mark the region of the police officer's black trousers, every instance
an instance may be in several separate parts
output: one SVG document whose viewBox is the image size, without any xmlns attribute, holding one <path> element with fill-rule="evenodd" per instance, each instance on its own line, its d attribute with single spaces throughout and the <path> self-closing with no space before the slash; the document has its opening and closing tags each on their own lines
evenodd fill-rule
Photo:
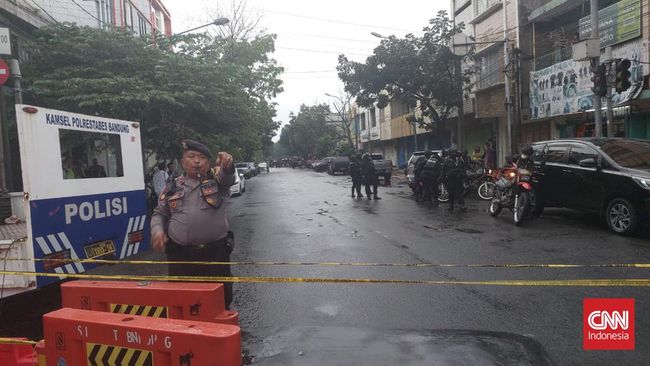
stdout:
<svg viewBox="0 0 650 366">
<path fill-rule="evenodd" d="M 365 191 L 367 196 L 370 197 L 371 194 L 374 194 L 375 197 L 377 197 L 378 183 L 376 179 L 372 182 L 370 182 L 366 181 L 364 185 L 365 185 Z M 373 189 L 371 192 L 371 187 L 373 187 Z"/>
<path fill-rule="evenodd" d="M 438 182 L 439 180 L 437 176 L 423 176 L 423 187 L 425 190 L 428 199 L 435 204 L 437 204 L 437 198 L 439 194 L 438 191 Z"/>
<path fill-rule="evenodd" d="M 200 247 L 184 246 L 171 242 L 166 245 L 166 252 L 168 261 L 196 261 L 219 262 L 230 262 L 230 255 L 232 251 L 232 247 L 228 246 L 228 238 L 224 239 L 204 245 Z M 170 264 L 168 268 L 170 276 L 207 276 L 232 277 L 230 265 L 205 265 L 183 264 Z M 233 293 L 231 282 L 223 283 L 224 287 L 225 307 L 228 309 L 232 301 Z"/>
<path fill-rule="evenodd" d="M 462 179 L 448 179 L 447 183 L 448 183 L 447 187 L 449 194 L 449 202 L 450 208 L 453 208 L 456 202 L 460 207 L 464 207 L 463 186 Z"/>
<path fill-rule="evenodd" d="M 354 196 L 356 191 L 357 196 L 361 197 L 361 188 L 362 182 L 361 177 L 355 178 L 357 177 L 353 177 L 352 180 L 353 185 L 352 186 L 351 192 L 352 196 Z"/>
</svg>

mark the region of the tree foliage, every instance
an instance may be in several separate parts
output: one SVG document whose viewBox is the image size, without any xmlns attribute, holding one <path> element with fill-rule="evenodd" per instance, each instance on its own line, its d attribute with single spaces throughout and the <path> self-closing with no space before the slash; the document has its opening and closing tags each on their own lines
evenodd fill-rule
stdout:
<svg viewBox="0 0 650 366">
<path fill-rule="evenodd" d="M 274 51 L 275 35 L 261 35 L 248 40 L 193 35 L 163 40 L 155 46 L 127 31 L 108 31 L 66 24 L 47 27 L 36 31 L 33 47 L 37 51 L 25 65 L 25 103 L 75 112 L 142 122 L 142 136 L 145 149 L 163 159 L 176 157 L 180 150 L 178 145 L 181 138 L 186 137 L 199 139 L 211 145 L 213 150 L 227 150 L 240 159 L 260 158 L 263 153 L 269 153 L 273 144 L 271 140 L 279 126 L 273 119 L 276 115 L 275 104 L 271 101 L 282 89 L 281 81 L 277 77 L 283 70 L 267 55 Z"/>
<path fill-rule="evenodd" d="M 344 55 L 339 56 L 338 74 L 345 86 L 345 91 L 356 96 L 356 103 L 364 107 L 370 107 L 376 103 L 379 108 L 385 107 L 393 100 L 407 101 L 412 107 L 419 106 L 425 119 L 418 119 L 419 126 L 432 130 L 435 123 L 440 128 L 446 120 L 462 102 L 464 95 L 463 88 L 468 84 L 475 69 L 467 68 L 459 72 L 463 57 L 456 56 L 448 47 L 451 37 L 464 29 L 463 24 L 454 25 L 447 15 L 446 11 L 439 11 L 437 16 L 429 21 L 429 26 L 423 29 L 423 34 L 420 38 L 408 33 L 403 39 L 392 36 L 382 39 L 381 43 L 367 59 L 365 63 L 351 61 Z"/>
<path fill-rule="evenodd" d="M 306 159 L 311 159 L 333 154 L 336 147 L 337 139 L 334 126 L 327 124 L 327 118 L 330 113 L 329 105 L 324 104 L 310 106 L 302 105 L 298 114 L 290 114 L 290 122 L 282 128 L 278 145 L 278 153 L 285 156 L 296 156 Z"/>
</svg>

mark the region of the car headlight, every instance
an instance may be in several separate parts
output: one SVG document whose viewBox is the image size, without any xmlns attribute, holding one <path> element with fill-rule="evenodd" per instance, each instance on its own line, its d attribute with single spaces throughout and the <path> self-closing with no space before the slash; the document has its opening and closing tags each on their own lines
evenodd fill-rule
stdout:
<svg viewBox="0 0 650 366">
<path fill-rule="evenodd" d="M 650 190 L 650 179 L 643 178 L 637 177 L 633 177 L 633 179 L 638 185 L 647 190 Z"/>
</svg>

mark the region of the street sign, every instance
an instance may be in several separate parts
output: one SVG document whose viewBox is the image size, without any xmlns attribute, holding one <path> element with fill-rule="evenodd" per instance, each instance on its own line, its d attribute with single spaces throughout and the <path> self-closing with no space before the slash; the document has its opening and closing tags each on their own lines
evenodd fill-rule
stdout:
<svg viewBox="0 0 650 366">
<path fill-rule="evenodd" d="M 2 85 L 6 82 L 10 75 L 10 71 L 8 66 L 5 61 L 0 59 L 0 85 Z"/>
<path fill-rule="evenodd" d="M 11 45 L 10 32 L 8 28 L 0 28 L 0 55 L 10 55 L 12 54 L 11 49 Z"/>
</svg>

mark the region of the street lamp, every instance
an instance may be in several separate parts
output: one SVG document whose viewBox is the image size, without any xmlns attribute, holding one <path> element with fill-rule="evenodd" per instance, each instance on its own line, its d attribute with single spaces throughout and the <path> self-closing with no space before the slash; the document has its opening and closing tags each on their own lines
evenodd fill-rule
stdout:
<svg viewBox="0 0 650 366">
<path fill-rule="evenodd" d="M 190 29 L 175 34 L 170 37 L 172 37 L 195 31 L 202 28 L 212 25 L 220 26 L 229 23 L 230 19 L 223 17 L 215 20 L 209 23 Z"/>
</svg>

